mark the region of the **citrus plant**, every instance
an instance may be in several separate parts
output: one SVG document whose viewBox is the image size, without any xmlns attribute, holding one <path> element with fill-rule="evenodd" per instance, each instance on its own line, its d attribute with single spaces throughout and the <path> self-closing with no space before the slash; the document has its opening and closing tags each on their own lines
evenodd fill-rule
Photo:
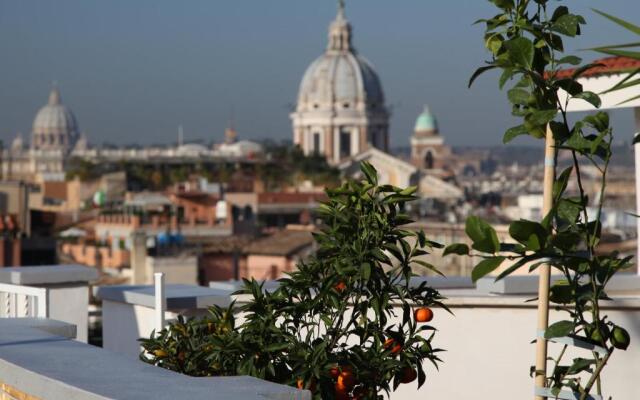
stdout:
<svg viewBox="0 0 640 400">
<path fill-rule="evenodd" d="M 432 345 L 436 329 L 427 323 L 434 318 L 433 306 L 446 308 L 441 302 L 444 298 L 426 283 L 412 284 L 413 267 L 436 270 L 433 266 L 415 258 L 427 254 L 429 249 L 442 246 L 427 239 L 422 231 L 403 229 L 411 221 L 403 211 L 407 203 L 416 199 L 414 187 L 405 189 L 379 184 L 376 170 L 369 163 L 362 163 L 361 168 L 364 180 L 348 181 L 337 189 L 327 190 L 328 200 L 316 210 L 323 223 L 321 230 L 314 234 L 318 247 L 316 254 L 298 264 L 297 271 L 279 281 L 279 288 L 268 292 L 257 281 L 245 281 L 245 287 L 238 294 L 249 298 L 245 304 L 225 309 L 213 308 L 210 317 L 203 319 L 180 320 L 150 339 L 143 340 L 142 359 L 156 365 L 194 375 L 248 375 L 311 390 L 316 399 L 376 399 L 404 384 L 416 381 L 419 388 L 426 380 L 423 364 L 428 360 L 437 366 L 440 361 L 438 354 L 441 350 Z M 243 322 L 236 324 L 234 312 L 242 316 Z"/>
<path fill-rule="evenodd" d="M 609 299 L 605 288 L 615 274 L 631 266 L 631 257 L 622 258 L 617 253 L 603 254 L 597 250 L 602 234 L 601 212 L 606 196 L 606 179 L 611 153 L 612 131 L 607 113 L 597 112 L 572 124 L 567 117 L 567 107 L 570 101 L 580 98 L 599 108 L 601 100 L 597 94 L 584 90 L 577 79 L 596 64 L 581 65 L 583 60 L 573 55 L 564 55 L 563 39 L 580 35 L 585 19 L 571 13 L 567 7 L 547 0 L 490 0 L 498 9 L 497 16 L 479 21 L 486 25 L 484 42 L 492 58 L 473 74 L 469 85 L 483 72 L 494 69 L 501 70 L 499 85 L 501 89 L 509 82 L 514 83 L 507 93 L 513 115 L 522 119 L 521 124 L 506 131 L 504 137 L 505 144 L 521 134 L 544 139 L 548 127 L 553 133 L 554 160 L 545 160 L 554 164 L 560 153 L 567 154 L 572 163 L 555 178 L 552 209 L 541 221 L 519 220 L 510 224 L 509 233 L 513 242 L 501 243 L 492 227 L 482 219 L 471 216 L 466 223 L 466 231 L 472 242 L 471 250 L 464 244 L 454 244 L 445 249 L 445 253 L 472 254 L 481 258 L 471 275 L 476 280 L 505 265 L 497 280 L 527 266 L 532 272 L 545 262 L 564 276 L 550 288 L 550 301 L 567 313 L 567 319 L 553 324 L 543 333 L 546 339 L 568 336 L 590 344 L 594 351 L 588 356 L 566 360 L 567 346 L 552 360 L 553 368 L 545 379 L 554 396 L 567 389 L 581 400 L 587 399 L 593 391 L 602 394 L 601 373 L 616 349 L 626 350 L 630 340 L 629 333 L 602 312 L 601 303 Z M 581 168 L 587 163 L 599 172 L 600 190 L 593 202 L 585 191 Z M 569 77 L 559 75 L 558 70 L 573 65 L 576 71 Z M 567 93 L 566 101 L 558 94 L 562 91 Z M 576 190 L 568 190 L 570 180 Z M 596 211 L 590 213 L 590 204 Z M 532 373 L 541 374 L 533 368 Z"/>
</svg>

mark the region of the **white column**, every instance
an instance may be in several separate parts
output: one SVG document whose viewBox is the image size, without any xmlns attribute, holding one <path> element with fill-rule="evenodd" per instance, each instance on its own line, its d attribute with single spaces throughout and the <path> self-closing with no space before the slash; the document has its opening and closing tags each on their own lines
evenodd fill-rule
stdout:
<svg viewBox="0 0 640 400">
<path fill-rule="evenodd" d="M 335 125 L 333 134 L 334 136 L 334 163 L 338 163 L 340 160 L 340 127 Z"/>
<path fill-rule="evenodd" d="M 636 215 L 640 215 L 640 143 L 636 143 L 634 146 L 635 156 L 635 168 L 636 190 Z M 637 228 L 636 237 L 637 243 L 636 266 L 640 265 L 640 222 L 640 217 L 636 217 L 637 223 Z M 635 123 L 635 127 L 634 140 L 640 133 L 640 107 L 635 107 L 634 110 Z M 640 274 L 640 266 L 636 268 L 639 276 Z"/>
<path fill-rule="evenodd" d="M 154 295 L 155 305 L 154 309 L 155 316 L 154 327 L 156 336 L 163 328 L 164 330 L 165 321 L 166 301 L 165 296 L 164 277 L 164 273 L 155 273 L 154 276 L 155 291 Z"/>
</svg>

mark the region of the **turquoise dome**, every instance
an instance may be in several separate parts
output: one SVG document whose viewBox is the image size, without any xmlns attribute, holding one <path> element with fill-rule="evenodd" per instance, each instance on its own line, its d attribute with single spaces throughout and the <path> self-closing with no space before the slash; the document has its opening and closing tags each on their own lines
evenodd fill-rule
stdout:
<svg viewBox="0 0 640 400">
<path fill-rule="evenodd" d="M 431 113 L 428 107 L 425 106 L 424 110 L 418 117 L 416 121 L 415 128 L 414 130 L 417 132 L 432 131 L 438 131 L 437 123 L 436 119 Z"/>
</svg>

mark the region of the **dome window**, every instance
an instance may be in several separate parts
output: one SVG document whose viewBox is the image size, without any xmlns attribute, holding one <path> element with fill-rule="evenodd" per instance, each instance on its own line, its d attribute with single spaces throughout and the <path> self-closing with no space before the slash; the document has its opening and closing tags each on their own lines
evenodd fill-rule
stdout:
<svg viewBox="0 0 640 400">
<path fill-rule="evenodd" d="M 344 103 L 343 104 L 343 108 L 347 109 L 350 108 L 350 103 L 346 102 Z"/>
<path fill-rule="evenodd" d="M 319 107 L 320 106 L 316 103 L 314 103 L 313 107 L 314 109 L 318 109 Z"/>
</svg>

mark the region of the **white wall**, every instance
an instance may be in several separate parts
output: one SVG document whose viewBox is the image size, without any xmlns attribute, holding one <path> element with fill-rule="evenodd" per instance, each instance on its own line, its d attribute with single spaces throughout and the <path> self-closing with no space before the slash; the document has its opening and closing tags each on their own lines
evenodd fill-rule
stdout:
<svg viewBox="0 0 640 400">
<path fill-rule="evenodd" d="M 149 338 L 154 328 L 154 309 L 144 306 L 106 300 L 102 300 L 102 307 L 103 335 L 103 348 L 131 357 L 137 358 L 141 350 L 138 338 Z M 176 319 L 179 314 L 192 316 L 193 315 L 203 315 L 208 311 L 204 310 L 174 310 L 165 312 L 165 321 L 170 321 Z"/>
<path fill-rule="evenodd" d="M 392 394 L 391 399 L 396 400 L 423 399 L 459 399 L 508 400 L 533 398 L 533 379 L 529 377 L 529 368 L 534 363 L 535 345 L 529 343 L 535 338 L 536 326 L 536 309 L 465 307 L 453 309 L 455 317 L 436 309 L 433 325 L 439 330 L 434 340 L 434 345 L 447 350 L 440 355 L 444 361 L 438 373 L 432 365 L 426 365 L 427 381 L 420 391 L 416 391 L 417 382 L 401 386 L 398 391 Z M 635 381 L 640 374 L 640 308 L 632 311 L 607 311 L 611 319 L 628 329 L 632 338 L 632 344 L 627 351 L 616 351 L 605 369 L 603 387 L 606 395 L 618 400 L 631 400 L 640 399 L 640 386 Z M 558 345 L 552 344 L 548 356 L 556 356 L 560 350 Z M 566 319 L 566 313 L 552 312 L 552 319 Z M 565 361 L 570 365 L 571 357 L 565 357 Z M 591 354 L 580 353 L 587 357 Z"/>
<path fill-rule="evenodd" d="M 76 325 L 77 329 L 77 335 L 76 339 L 86 343 L 88 339 L 88 286 L 75 284 L 73 285 L 53 285 L 48 287 L 49 291 L 49 306 L 50 318 Z"/>
</svg>

